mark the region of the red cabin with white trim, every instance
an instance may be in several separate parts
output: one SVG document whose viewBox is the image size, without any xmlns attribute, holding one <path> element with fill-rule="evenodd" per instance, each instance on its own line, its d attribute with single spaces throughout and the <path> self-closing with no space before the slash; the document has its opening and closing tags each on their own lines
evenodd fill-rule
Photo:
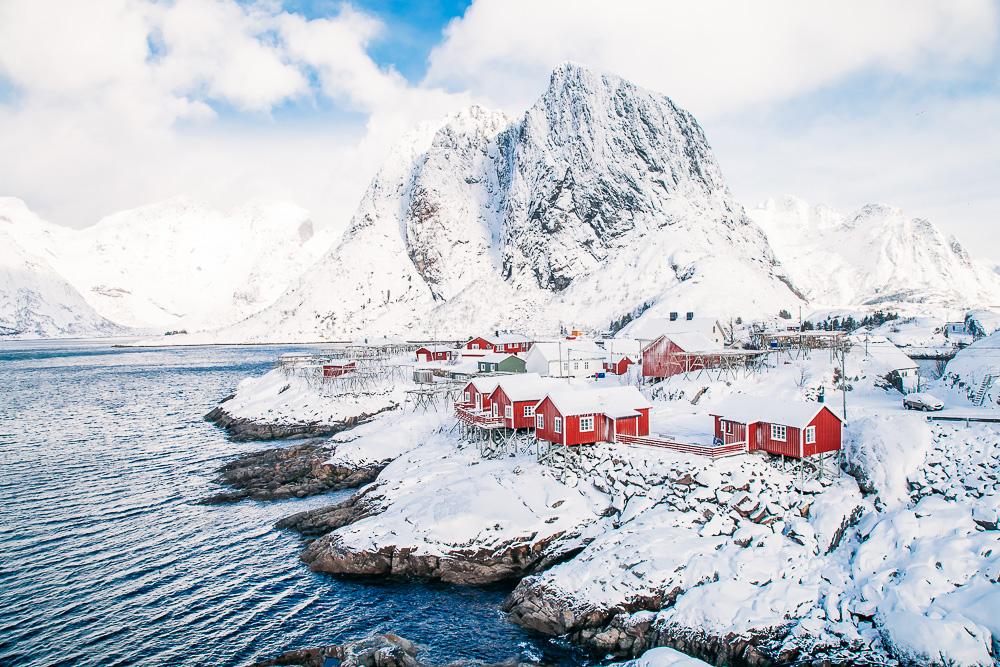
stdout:
<svg viewBox="0 0 1000 667">
<path fill-rule="evenodd" d="M 712 353 L 722 352 L 722 348 L 717 342 L 697 333 L 680 333 L 660 336 L 642 349 L 642 373 L 644 377 L 659 378 L 666 378 L 679 374 L 718 366 L 721 362 L 721 355 Z"/>
<path fill-rule="evenodd" d="M 347 362 L 324 364 L 322 368 L 322 373 L 324 378 L 334 378 L 356 371 L 356 362 L 354 361 Z"/>
<path fill-rule="evenodd" d="M 644 436 L 649 434 L 649 412 L 651 405 L 635 387 L 615 387 L 599 389 L 564 390 L 547 394 L 535 409 L 535 422 L 536 437 L 553 443 L 571 446 L 601 442 L 614 442 L 618 434 Z"/>
<path fill-rule="evenodd" d="M 746 443 L 748 451 L 761 451 L 796 458 L 800 458 L 841 450 L 843 420 L 825 404 L 807 402 L 795 403 L 783 403 L 772 400 L 752 399 L 731 400 L 712 415 L 715 420 L 715 438 L 725 444 Z"/>
<path fill-rule="evenodd" d="M 418 348 L 415 352 L 417 362 L 448 361 L 456 357 L 457 351 L 453 349 L 437 346 L 425 346 Z"/>
<path fill-rule="evenodd" d="M 603 364 L 605 372 L 608 373 L 618 375 L 623 375 L 627 372 L 629 367 L 635 363 L 632 359 L 626 356 L 623 356 L 614 361 L 607 361 Z"/>
<path fill-rule="evenodd" d="M 513 429 L 533 428 L 535 424 L 535 410 L 538 403 L 554 385 L 554 381 L 547 378 L 542 378 L 536 373 L 507 376 L 498 379 L 498 384 L 490 396 L 490 406 L 496 406 L 497 416 L 503 418 L 505 427 Z"/>
<path fill-rule="evenodd" d="M 473 338 L 466 343 L 464 356 L 481 356 L 488 352 L 494 352 L 512 354 L 527 352 L 532 344 L 525 335 L 501 334 L 488 338 L 479 336 Z"/>
<path fill-rule="evenodd" d="M 492 406 L 490 396 L 499 382 L 499 378 L 495 377 L 484 377 L 482 378 L 476 378 L 467 383 L 463 389 L 463 393 L 459 404 L 479 411 L 490 411 Z"/>
</svg>

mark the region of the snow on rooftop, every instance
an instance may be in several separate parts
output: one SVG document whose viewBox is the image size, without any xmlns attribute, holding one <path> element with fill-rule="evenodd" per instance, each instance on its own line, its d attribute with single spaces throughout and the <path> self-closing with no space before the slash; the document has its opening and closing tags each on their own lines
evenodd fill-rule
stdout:
<svg viewBox="0 0 1000 667">
<path fill-rule="evenodd" d="M 552 341 L 535 342 L 530 351 L 541 355 L 548 361 L 593 360 L 604 360 L 608 353 L 599 347 L 594 341 L 580 339 L 576 340 Z"/>
<path fill-rule="evenodd" d="M 730 398 L 714 408 L 710 413 L 727 420 L 746 424 L 761 422 L 804 428 L 824 407 L 829 408 L 835 415 L 839 416 L 828 404 L 815 402 L 797 401 L 779 401 L 769 397 L 740 395 Z"/>
<path fill-rule="evenodd" d="M 566 386 L 564 381 L 553 378 L 541 377 L 535 372 L 499 377 L 498 387 L 513 401 L 541 400 L 550 390 Z"/>
<path fill-rule="evenodd" d="M 636 415 L 636 409 L 653 407 L 650 402 L 635 386 L 621 386 L 595 389 L 578 389 L 568 388 L 549 392 L 547 396 L 563 415 L 602 414 L 616 418 Z"/>
<path fill-rule="evenodd" d="M 697 332 L 690 333 L 677 333 L 665 334 L 666 337 L 683 350 L 689 352 L 715 351 L 723 349 L 723 346 L 715 340 Z"/>
<path fill-rule="evenodd" d="M 478 362 L 482 362 L 499 363 L 511 357 L 518 358 L 518 355 L 511 353 L 505 353 L 489 352 L 476 358 Z"/>
<path fill-rule="evenodd" d="M 854 341 L 859 345 L 866 345 L 868 353 L 891 370 L 915 369 L 919 365 L 886 337 L 878 335 L 870 336 L 865 344 L 863 336 Z"/>
<path fill-rule="evenodd" d="M 662 317 L 642 318 L 631 324 L 621 332 L 621 337 L 650 341 L 667 334 L 695 333 L 700 334 L 708 338 L 716 338 L 722 335 L 721 327 L 716 318 L 702 317 L 696 317 L 690 320 L 682 318 L 674 320 Z"/>
</svg>

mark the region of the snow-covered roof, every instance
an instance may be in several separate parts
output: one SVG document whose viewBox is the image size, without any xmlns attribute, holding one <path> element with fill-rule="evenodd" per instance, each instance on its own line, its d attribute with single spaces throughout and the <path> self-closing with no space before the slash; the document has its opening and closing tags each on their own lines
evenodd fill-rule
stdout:
<svg viewBox="0 0 1000 667">
<path fill-rule="evenodd" d="M 898 347 L 891 342 L 884 336 L 869 336 L 867 347 L 868 353 L 891 370 L 913 369 L 918 367 L 917 363 L 908 356 Z"/>
<path fill-rule="evenodd" d="M 686 352 L 693 352 L 716 351 L 724 349 L 716 340 L 707 337 L 700 333 L 673 333 L 663 335 Z"/>
<path fill-rule="evenodd" d="M 498 335 L 483 335 L 475 337 L 468 342 L 470 342 L 476 338 L 481 338 L 495 345 L 506 344 L 522 344 L 527 342 L 531 342 L 531 338 L 525 334 L 509 333 L 502 333 Z"/>
<path fill-rule="evenodd" d="M 499 379 L 497 389 L 502 389 L 510 400 L 515 401 L 539 400 L 555 387 L 561 385 L 566 386 L 563 381 L 550 378 L 544 378 L 535 373 L 528 373 L 506 376 Z"/>
<path fill-rule="evenodd" d="M 587 340 L 567 340 L 565 341 L 547 341 L 534 343 L 529 353 L 540 354 L 548 361 L 597 360 L 603 361 L 607 355 L 606 351 L 597 346 L 595 342 Z"/>
<path fill-rule="evenodd" d="M 499 363 L 511 357 L 518 358 L 518 355 L 511 353 L 503 353 L 489 352 L 476 358 L 478 363 L 479 362 Z"/>
<path fill-rule="evenodd" d="M 839 419 L 840 416 L 829 404 L 803 401 L 799 402 L 779 401 L 772 398 L 756 396 L 736 396 L 724 402 L 711 411 L 711 415 L 718 416 L 726 420 L 746 424 L 761 422 L 804 428 L 824 408 L 829 408 Z"/>
<path fill-rule="evenodd" d="M 605 351 L 609 354 L 613 354 L 616 361 L 622 357 L 626 356 L 634 360 L 638 360 L 641 355 L 641 350 L 643 346 L 642 341 L 628 338 L 615 338 L 602 341 L 604 346 Z"/>
<path fill-rule="evenodd" d="M 696 317 L 690 320 L 682 318 L 674 320 L 662 317 L 653 318 L 642 318 L 630 326 L 623 332 L 625 337 L 647 341 L 653 340 L 665 334 L 697 333 L 711 339 L 722 335 L 721 326 L 716 318 Z"/>
<path fill-rule="evenodd" d="M 417 349 L 418 352 L 422 350 L 427 350 L 433 353 L 440 352 L 458 352 L 457 349 L 446 345 L 438 344 L 431 345 L 424 345 Z"/>
<path fill-rule="evenodd" d="M 562 415 L 603 414 L 615 418 L 634 416 L 637 409 L 653 407 L 635 386 L 612 387 L 584 389 L 578 388 L 568 388 L 551 391 L 546 394 Z"/>
<path fill-rule="evenodd" d="M 498 384 L 501 378 L 496 376 L 490 377 L 480 377 L 472 379 L 469 384 L 473 385 L 477 392 L 488 394 L 494 390 Z"/>
</svg>

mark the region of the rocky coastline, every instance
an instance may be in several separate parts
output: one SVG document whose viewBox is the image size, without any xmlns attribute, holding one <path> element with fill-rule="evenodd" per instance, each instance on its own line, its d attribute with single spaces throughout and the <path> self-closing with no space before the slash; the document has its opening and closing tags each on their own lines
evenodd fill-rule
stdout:
<svg viewBox="0 0 1000 667">
<path fill-rule="evenodd" d="M 204 416 L 205 420 L 215 424 L 227 431 L 229 437 L 236 441 L 300 439 L 334 435 L 368 421 L 384 411 L 395 409 L 396 404 L 368 413 L 363 413 L 330 423 L 318 422 L 280 423 L 236 417 L 230 414 L 225 407 L 225 403 L 233 397 L 228 397 Z"/>
</svg>

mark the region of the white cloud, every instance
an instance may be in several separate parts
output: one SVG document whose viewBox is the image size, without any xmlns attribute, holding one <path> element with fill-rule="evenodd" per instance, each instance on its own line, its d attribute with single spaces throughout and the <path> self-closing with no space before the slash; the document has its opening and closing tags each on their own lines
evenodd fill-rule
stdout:
<svg viewBox="0 0 1000 667">
<path fill-rule="evenodd" d="M 431 54 L 427 82 L 486 95 L 509 108 L 523 107 L 537 94 L 538 83 L 554 65 L 567 58 L 611 71 L 667 95 L 702 118 L 808 93 L 845 77 L 871 69 L 928 76 L 951 70 L 954 65 L 989 56 L 996 36 L 997 5 L 990 0 L 959 0 L 944 3 L 903 0 L 869 0 L 865 2 L 780 0 L 764 2 L 731 2 L 727 0 L 702 0 L 695 2 L 604 2 L 600 0 L 480 0 L 447 27 L 445 40 Z"/>
</svg>

